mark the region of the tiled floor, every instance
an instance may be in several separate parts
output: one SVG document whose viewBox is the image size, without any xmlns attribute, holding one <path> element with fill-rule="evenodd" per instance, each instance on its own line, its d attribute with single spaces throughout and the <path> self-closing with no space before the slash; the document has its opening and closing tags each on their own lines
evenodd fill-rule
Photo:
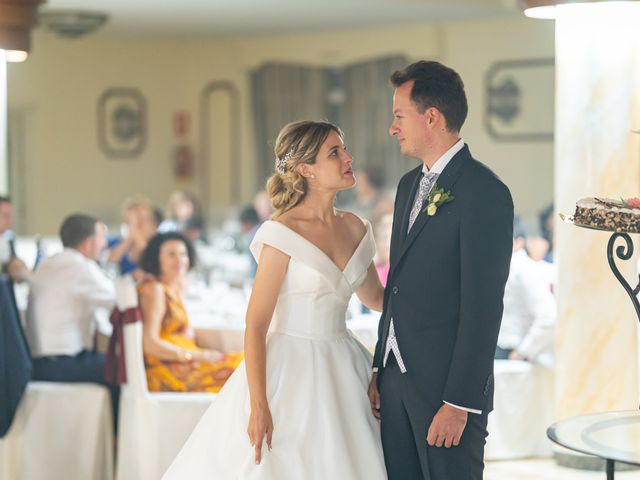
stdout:
<svg viewBox="0 0 640 480">
<path fill-rule="evenodd" d="M 605 472 L 597 472 L 576 470 L 558 466 L 550 459 L 511 461 L 487 462 L 485 469 L 484 480 L 606 480 Z M 640 480 L 640 470 L 615 473 L 615 480 Z"/>
</svg>

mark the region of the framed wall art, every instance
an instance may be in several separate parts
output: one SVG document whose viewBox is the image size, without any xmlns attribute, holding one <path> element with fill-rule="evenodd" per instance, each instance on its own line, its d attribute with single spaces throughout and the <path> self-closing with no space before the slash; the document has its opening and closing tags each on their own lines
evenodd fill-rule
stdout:
<svg viewBox="0 0 640 480">
<path fill-rule="evenodd" d="M 141 92 L 134 88 L 117 87 L 108 89 L 99 97 L 97 110 L 98 120 L 98 143 L 100 148 L 105 155 L 111 158 L 127 159 L 134 158 L 143 152 L 147 141 L 147 123 L 146 102 Z"/>
<path fill-rule="evenodd" d="M 484 119 L 485 128 L 491 137 L 498 141 L 509 142 L 554 141 L 554 107 L 555 63 L 553 58 L 543 58 L 541 59 L 529 59 L 495 62 L 489 69 L 485 77 L 485 96 Z"/>
</svg>

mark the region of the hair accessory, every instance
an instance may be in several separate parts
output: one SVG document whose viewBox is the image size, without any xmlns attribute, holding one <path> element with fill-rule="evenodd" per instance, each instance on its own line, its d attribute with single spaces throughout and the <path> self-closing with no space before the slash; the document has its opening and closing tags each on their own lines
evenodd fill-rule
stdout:
<svg viewBox="0 0 640 480">
<path fill-rule="evenodd" d="M 275 162 L 275 168 L 276 172 L 280 174 L 284 174 L 286 169 L 286 166 L 289 160 L 292 158 L 293 154 L 293 148 L 290 148 L 285 154 L 283 157 L 276 157 Z"/>
</svg>

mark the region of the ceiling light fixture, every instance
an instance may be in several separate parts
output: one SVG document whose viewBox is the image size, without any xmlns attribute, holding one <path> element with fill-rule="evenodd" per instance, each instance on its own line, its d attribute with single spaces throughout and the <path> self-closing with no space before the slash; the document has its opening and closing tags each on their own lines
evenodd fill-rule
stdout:
<svg viewBox="0 0 640 480">
<path fill-rule="evenodd" d="M 539 19 L 556 19 L 556 7 L 560 5 L 580 5 L 609 2 L 614 3 L 639 3 L 632 0 L 623 1 L 617 0 L 518 0 L 518 4 L 527 17 Z"/>
<path fill-rule="evenodd" d="M 37 12 L 38 6 L 45 0 L 0 0 L 0 49 L 7 50 L 7 61 L 23 61 L 27 56 L 31 46 L 30 37 L 31 28 L 37 24 Z"/>
<path fill-rule="evenodd" d="M 40 12 L 39 18 L 42 25 L 50 31 L 64 37 L 73 38 L 77 38 L 91 33 L 108 21 L 108 15 L 102 12 L 78 10 L 45 10 Z"/>
</svg>

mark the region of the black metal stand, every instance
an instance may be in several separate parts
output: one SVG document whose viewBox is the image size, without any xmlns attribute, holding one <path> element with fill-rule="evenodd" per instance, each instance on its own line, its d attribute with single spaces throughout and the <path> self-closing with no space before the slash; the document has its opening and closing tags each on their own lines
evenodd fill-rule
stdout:
<svg viewBox="0 0 640 480">
<path fill-rule="evenodd" d="M 612 234 L 607 247 L 607 256 L 609 265 L 613 273 L 629 296 L 634 307 L 640 323 L 640 304 L 637 295 L 640 291 L 640 275 L 639 281 L 635 288 L 632 288 L 616 266 L 614 255 L 614 247 L 618 237 L 625 241 L 625 245 L 620 245 L 615 249 L 615 253 L 618 258 L 625 261 L 630 259 L 633 255 L 634 249 L 633 243 L 631 237 L 626 233 L 616 233 Z M 615 461 L 606 459 L 606 470 L 607 480 L 614 480 L 615 468 Z"/>
<path fill-rule="evenodd" d="M 607 480 L 614 480 L 615 468 L 615 463 L 613 460 L 607 459 L 606 462 L 606 476 Z"/>
<path fill-rule="evenodd" d="M 629 296 L 635 309 L 639 321 L 640 323 L 640 304 L 636 295 L 640 292 L 640 276 L 638 285 L 634 288 L 632 288 L 618 269 L 613 255 L 615 242 L 619 238 L 623 239 L 627 245 L 619 245 L 615 250 L 616 256 L 622 260 L 628 260 L 632 257 L 634 250 L 633 243 L 628 233 L 613 233 L 608 243 L 607 250 L 607 256 L 609 265 L 613 273 L 625 290 Z"/>
</svg>

